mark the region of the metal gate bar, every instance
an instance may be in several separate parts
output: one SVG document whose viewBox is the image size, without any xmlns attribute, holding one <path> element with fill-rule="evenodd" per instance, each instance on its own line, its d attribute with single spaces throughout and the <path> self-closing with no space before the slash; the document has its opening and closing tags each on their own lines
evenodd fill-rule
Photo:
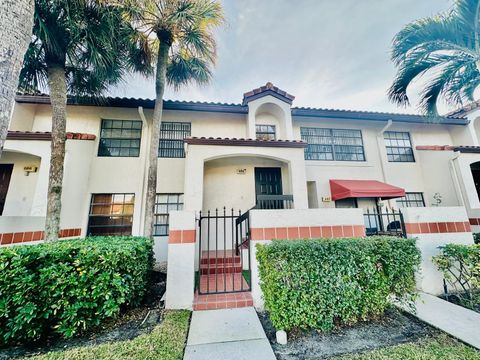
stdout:
<svg viewBox="0 0 480 360">
<path fill-rule="evenodd" d="M 249 219 L 249 212 L 243 213 L 232 210 L 227 212 L 225 206 L 222 211 L 215 209 L 214 214 L 211 210 L 204 213 L 200 212 L 198 217 L 199 249 L 199 263 L 197 287 L 200 294 L 216 294 L 249 291 L 251 286 L 245 279 L 244 274 L 248 274 L 251 279 L 249 242 L 250 238 Z M 248 258 L 248 264 L 244 262 L 245 254 Z"/>
</svg>

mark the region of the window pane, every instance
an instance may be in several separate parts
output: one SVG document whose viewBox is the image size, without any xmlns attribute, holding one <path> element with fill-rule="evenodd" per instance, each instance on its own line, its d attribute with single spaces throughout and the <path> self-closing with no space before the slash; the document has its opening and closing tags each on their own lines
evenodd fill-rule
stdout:
<svg viewBox="0 0 480 360">
<path fill-rule="evenodd" d="M 386 131 L 384 135 L 387 157 L 389 162 L 413 162 L 415 161 L 412 147 L 410 139 L 410 134 L 407 132 L 398 132 Z"/>
<path fill-rule="evenodd" d="M 155 214 L 154 235 L 157 236 L 168 236 L 169 214 L 170 211 L 179 210 L 183 210 L 183 194 L 156 194 Z"/>
<path fill-rule="evenodd" d="M 275 126 L 273 125 L 256 125 L 256 139 L 259 140 L 276 140 L 276 133 Z"/>
<path fill-rule="evenodd" d="M 406 196 L 398 199 L 396 200 L 398 208 L 399 207 L 425 207 L 424 196 L 423 198 L 423 193 L 418 192 L 416 193 L 406 193 Z"/>
<path fill-rule="evenodd" d="M 184 145 L 184 138 L 191 136 L 191 124 L 182 122 L 161 122 L 159 152 L 159 157 L 170 158 L 185 158 Z"/>
<path fill-rule="evenodd" d="M 134 194 L 92 194 L 89 218 L 87 234 L 92 236 L 105 235 L 131 235 L 132 229 L 134 201 Z"/>
<path fill-rule="evenodd" d="M 124 120 L 107 120 L 103 119 L 101 124 L 100 139 L 99 143 L 98 156 L 115 157 L 137 157 L 139 156 L 142 122 L 140 121 Z"/>
<path fill-rule="evenodd" d="M 301 138 L 308 144 L 305 150 L 305 160 L 348 161 L 365 161 L 362 135 L 360 130 L 344 129 L 303 128 L 301 128 Z"/>
</svg>

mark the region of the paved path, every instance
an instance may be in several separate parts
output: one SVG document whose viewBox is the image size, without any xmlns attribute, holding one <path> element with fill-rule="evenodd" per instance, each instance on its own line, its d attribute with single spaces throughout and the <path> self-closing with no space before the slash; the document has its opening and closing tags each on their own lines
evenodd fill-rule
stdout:
<svg viewBox="0 0 480 360">
<path fill-rule="evenodd" d="M 184 360 L 202 360 L 206 359 L 213 360 L 221 359 L 238 360 L 276 360 L 275 356 L 256 313 L 253 307 L 245 307 L 247 308 L 228 309 L 204 311 L 194 311 L 192 317 Z"/>
<path fill-rule="evenodd" d="M 435 296 L 424 293 L 420 293 L 420 298 L 416 303 L 416 312 L 415 316 L 429 324 L 480 350 L 480 314 L 476 312 L 448 302 Z"/>
</svg>

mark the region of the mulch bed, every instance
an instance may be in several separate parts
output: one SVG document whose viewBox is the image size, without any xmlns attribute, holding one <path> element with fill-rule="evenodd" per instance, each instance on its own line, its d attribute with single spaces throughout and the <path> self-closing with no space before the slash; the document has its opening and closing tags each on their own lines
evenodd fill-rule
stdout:
<svg viewBox="0 0 480 360">
<path fill-rule="evenodd" d="M 152 331 L 155 326 L 161 323 L 163 319 L 164 305 L 161 300 L 166 288 L 166 274 L 160 271 L 153 271 L 151 286 L 143 302 L 139 307 L 131 309 L 127 309 L 116 318 L 106 322 L 100 327 L 91 331 L 87 334 L 65 340 L 52 336 L 43 341 L 28 345 L 12 347 L 5 349 L 0 349 L 0 360 L 7 359 L 12 359 L 26 356 L 30 356 L 57 350 L 63 350 L 74 347 L 89 346 L 95 345 L 107 342 L 129 340 Z"/>
<path fill-rule="evenodd" d="M 274 338 L 276 332 L 266 312 L 257 313 L 277 358 L 281 360 L 328 358 L 350 353 L 356 353 L 409 342 L 414 342 L 424 338 L 439 335 L 438 331 L 409 314 L 396 309 L 388 309 L 384 316 L 376 320 L 359 323 L 353 326 L 338 329 L 330 333 L 321 333 L 314 330 L 308 331 L 291 331 L 288 335 L 288 345 L 279 345 Z"/>
</svg>

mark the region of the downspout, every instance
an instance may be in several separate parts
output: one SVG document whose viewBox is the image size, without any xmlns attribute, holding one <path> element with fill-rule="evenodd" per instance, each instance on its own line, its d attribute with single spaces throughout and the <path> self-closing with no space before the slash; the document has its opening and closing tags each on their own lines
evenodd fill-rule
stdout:
<svg viewBox="0 0 480 360">
<path fill-rule="evenodd" d="M 383 138 L 384 132 L 388 130 L 391 126 L 393 122 L 390 118 L 384 127 L 377 134 L 377 148 L 380 159 L 383 182 L 388 183 L 387 174 L 385 164 L 386 159 L 384 159 L 383 152 L 382 153 L 383 145 L 384 145 Z M 390 207 L 392 207 L 392 205 L 391 200 L 388 200 Z"/>
<path fill-rule="evenodd" d="M 141 189 L 140 199 L 141 203 L 140 212 L 140 235 L 142 235 L 144 229 L 145 207 L 145 194 L 147 186 L 147 170 L 148 166 L 147 161 L 147 152 L 150 146 L 150 136 L 149 125 L 147 120 L 145 116 L 143 107 L 139 106 L 138 108 L 138 112 L 143 124 L 142 131 L 145 135 L 145 142 L 143 145 L 141 155 L 142 166 L 141 169 L 141 178 L 143 182 Z"/>
<path fill-rule="evenodd" d="M 459 201 L 461 206 L 465 206 L 465 203 L 461 188 L 459 178 L 458 180 L 458 175 L 457 170 L 456 170 L 454 161 L 458 159 L 458 157 L 462 154 L 459 152 L 455 152 L 453 157 L 449 160 L 450 169 L 452 177 L 454 183 L 455 191 L 457 196 L 457 200 Z"/>
</svg>

